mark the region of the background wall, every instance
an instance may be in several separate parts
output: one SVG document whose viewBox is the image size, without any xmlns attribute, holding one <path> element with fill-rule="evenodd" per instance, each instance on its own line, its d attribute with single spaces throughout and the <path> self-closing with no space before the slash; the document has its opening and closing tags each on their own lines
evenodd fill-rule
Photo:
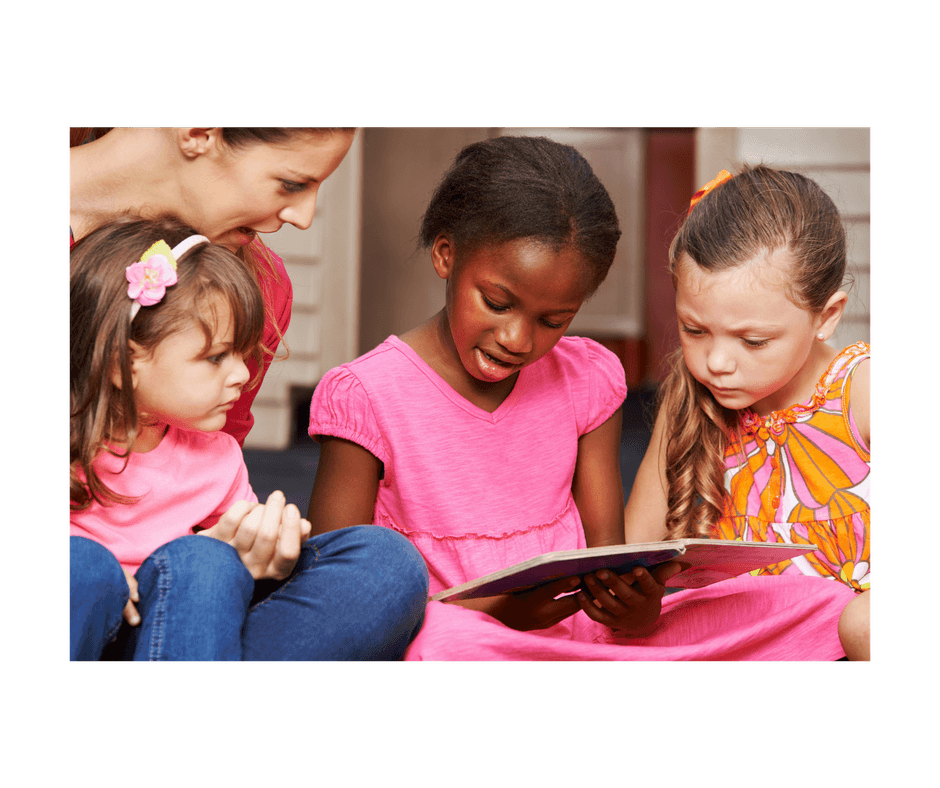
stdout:
<svg viewBox="0 0 940 788">
<path fill-rule="evenodd" d="M 425 252 L 416 250 L 419 222 L 433 190 L 458 151 L 469 143 L 504 133 L 539 133 L 573 145 L 583 153 L 612 194 L 624 232 L 611 273 L 594 298 L 585 305 L 570 330 L 602 340 L 622 357 L 630 384 L 658 382 L 663 354 L 677 344 L 671 283 L 665 273 L 665 250 L 693 191 L 723 169 L 736 170 L 741 163 L 759 161 L 799 171 L 819 181 L 841 209 L 849 237 L 850 270 L 854 278 L 847 312 L 831 344 L 843 346 L 870 337 L 870 137 L 868 128 L 739 128 L 683 129 L 366 128 L 359 131 L 348 156 L 321 189 L 313 227 L 302 232 L 288 226 L 265 240 L 284 258 L 295 292 L 292 323 L 286 337 L 290 358 L 272 365 L 253 407 L 256 423 L 245 444 L 250 449 L 286 449 L 303 426 L 295 423 L 313 387 L 327 370 L 426 320 L 443 306 L 444 284 L 434 273 Z"/>
</svg>

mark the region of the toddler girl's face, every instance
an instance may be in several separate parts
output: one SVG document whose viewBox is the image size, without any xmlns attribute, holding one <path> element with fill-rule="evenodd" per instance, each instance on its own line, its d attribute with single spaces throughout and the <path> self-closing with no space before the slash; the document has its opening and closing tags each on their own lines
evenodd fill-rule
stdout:
<svg viewBox="0 0 940 788">
<path fill-rule="evenodd" d="M 249 380 L 249 372 L 240 354 L 233 353 L 234 327 L 230 307 L 219 299 L 215 304 L 218 325 L 211 346 L 206 350 L 203 328 L 194 321 L 184 330 L 167 337 L 149 354 L 135 348 L 132 366 L 135 399 L 138 410 L 144 418 L 155 418 L 161 423 L 168 423 L 184 429 L 210 432 L 220 430 L 225 425 L 228 412 L 240 396 L 242 388 Z"/>
<path fill-rule="evenodd" d="M 462 256 L 448 276 L 447 314 L 457 353 L 467 373 L 477 380 L 494 383 L 507 379 L 551 350 L 565 332 L 587 295 L 583 281 L 584 262 L 582 256 L 569 244 L 558 250 L 532 239 L 517 239 L 505 243 L 484 247 Z"/>
<path fill-rule="evenodd" d="M 676 307 L 681 344 L 686 364 L 693 377 L 708 388 L 722 406 L 733 409 L 752 408 L 759 416 L 788 407 L 799 400 L 808 384 L 810 391 L 815 384 L 815 367 L 810 361 L 818 320 L 813 313 L 794 304 L 787 296 L 785 286 L 791 267 L 788 253 L 780 251 L 757 258 L 731 270 L 713 273 L 706 272 L 686 255 L 677 264 Z"/>
</svg>

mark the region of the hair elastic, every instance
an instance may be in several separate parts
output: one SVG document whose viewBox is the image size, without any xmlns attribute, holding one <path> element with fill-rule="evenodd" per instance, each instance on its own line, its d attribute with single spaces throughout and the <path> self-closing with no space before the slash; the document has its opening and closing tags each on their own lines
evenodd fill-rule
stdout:
<svg viewBox="0 0 940 788">
<path fill-rule="evenodd" d="M 165 295 L 166 287 L 177 283 L 177 259 L 194 247 L 203 243 L 209 243 L 209 239 L 201 235 L 191 235 L 171 249 L 165 241 L 159 240 L 146 250 L 139 261 L 126 268 L 126 277 L 129 284 L 127 293 L 133 302 L 131 306 L 131 322 L 142 306 L 149 306 L 159 303 Z"/>
<path fill-rule="evenodd" d="M 694 194 L 690 202 L 689 214 L 692 210 L 699 201 L 715 188 L 733 177 L 729 171 L 722 169 L 716 177 Z"/>
</svg>

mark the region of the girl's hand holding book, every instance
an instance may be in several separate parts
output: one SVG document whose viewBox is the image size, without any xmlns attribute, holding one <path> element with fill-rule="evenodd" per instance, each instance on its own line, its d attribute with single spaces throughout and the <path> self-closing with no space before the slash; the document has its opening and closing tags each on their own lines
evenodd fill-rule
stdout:
<svg viewBox="0 0 940 788">
<path fill-rule="evenodd" d="M 619 634 L 640 636 L 648 633 L 659 618 L 666 581 L 680 570 L 679 564 L 673 561 L 654 568 L 652 574 L 646 568 L 638 567 L 627 574 L 619 576 L 612 572 L 603 570 L 585 576 L 581 591 L 577 595 L 578 602 L 588 617 L 613 629 Z"/>
</svg>

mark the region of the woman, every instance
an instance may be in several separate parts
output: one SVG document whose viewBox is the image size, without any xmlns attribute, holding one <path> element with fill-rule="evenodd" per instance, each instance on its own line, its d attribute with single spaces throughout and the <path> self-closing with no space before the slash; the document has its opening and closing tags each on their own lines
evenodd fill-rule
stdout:
<svg viewBox="0 0 940 788">
<path fill-rule="evenodd" d="M 349 150 L 355 132 L 351 129 L 221 128 L 118 128 L 73 130 L 73 138 L 94 140 L 70 149 L 70 228 L 73 242 L 114 216 L 128 213 L 148 219 L 172 213 L 210 239 L 238 251 L 251 264 L 265 297 L 267 315 L 264 343 L 267 350 L 257 384 L 247 389 L 229 415 L 225 429 L 242 445 L 254 421 L 249 408 L 290 320 L 292 288 L 282 260 L 264 246 L 257 234 L 277 231 L 285 222 L 305 230 L 312 223 L 319 186 L 337 167 Z M 259 369 L 250 367 L 253 380 Z"/>
<path fill-rule="evenodd" d="M 263 245 L 257 234 L 277 231 L 286 222 L 304 230 L 311 225 L 320 184 L 334 172 L 351 146 L 354 129 L 231 128 L 117 128 L 72 130 L 70 157 L 70 236 L 73 243 L 116 216 L 131 215 L 149 218 L 173 214 L 213 241 L 234 248 L 251 267 L 264 293 L 266 316 L 264 343 L 267 351 L 260 369 L 250 369 L 259 384 L 289 323 L 292 288 L 282 261 Z M 261 633 L 245 644 L 245 659 L 315 659 L 398 658 L 423 621 L 428 575 L 419 554 L 402 538 L 390 544 L 383 529 L 359 526 L 307 541 L 288 580 L 260 577 L 246 632 Z M 241 532 L 231 543 L 246 565 L 282 565 L 291 545 L 269 543 Z M 252 424 L 250 408 L 257 384 L 230 411 L 225 429 L 242 444 Z M 382 595 L 400 615 L 374 614 L 374 586 L 363 599 L 362 575 L 381 565 L 384 587 Z M 72 545 L 73 585 L 84 566 Z M 82 607 L 81 594 L 72 593 L 73 627 Z M 128 601 L 132 601 L 137 589 L 128 588 Z"/>
</svg>

